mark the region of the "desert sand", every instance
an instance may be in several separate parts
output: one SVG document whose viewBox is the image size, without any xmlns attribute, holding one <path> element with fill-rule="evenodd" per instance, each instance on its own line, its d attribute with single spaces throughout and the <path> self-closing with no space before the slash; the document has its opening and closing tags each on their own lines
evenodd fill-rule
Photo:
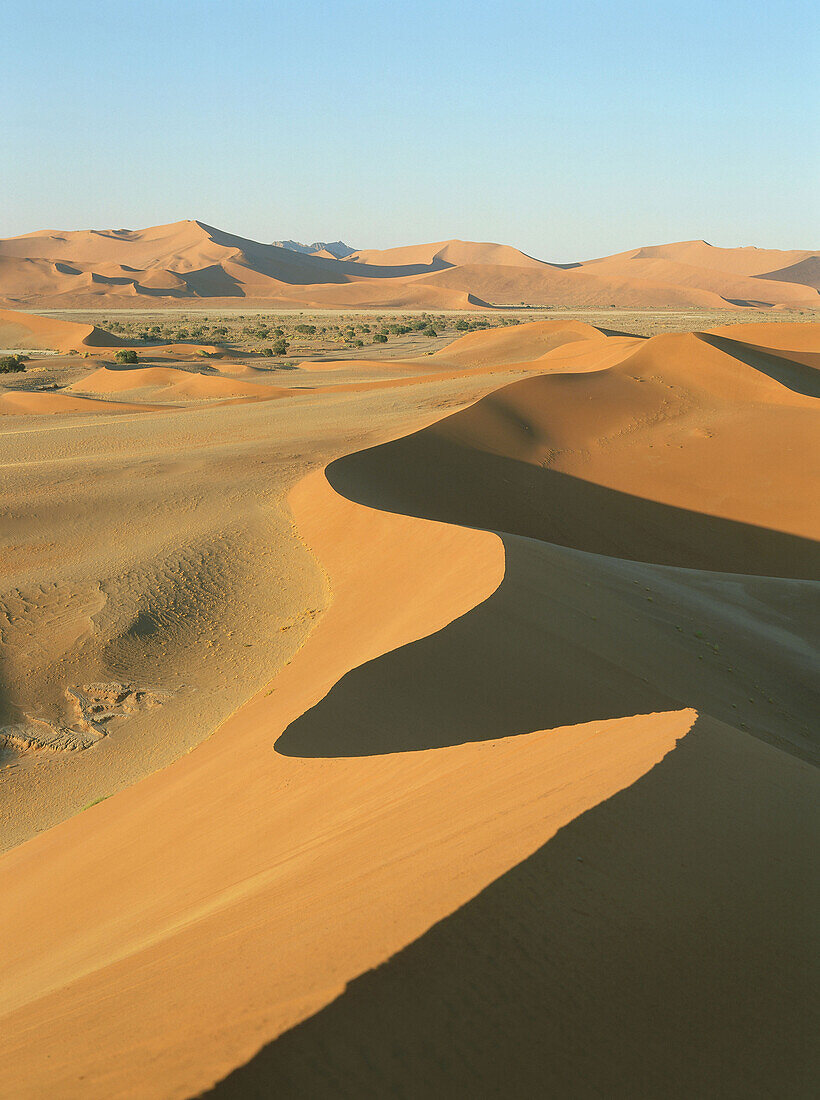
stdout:
<svg viewBox="0 0 820 1100">
<path fill-rule="evenodd" d="M 818 412 L 820 325 L 776 322 L 643 337 L 564 318 L 471 333 L 420 359 L 357 358 L 266 369 L 211 346 L 155 349 L 152 363 L 116 364 L 114 339 L 85 325 L 2 317 L 61 354 L 49 360 L 53 390 L 0 382 L 3 553 L 0 568 L 0 928 L 5 946 L 0 1018 L 6 1053 L 0 1096 L 33 1097 L 727 1096 L 812 1096 L 817 1074 L 811 985 L 817 816 Z M 684 268 L 708 272 L 716 289 L 685 291 L 714 299 L 758 281 L 773 305 L 805 300 L 806 285 L 763 277 L 807 265 L 806 253 L 713 255 L 701 241 L 561 270 L 506 249 L 449 242 L 408 252 L 286 256 L 292 294 L 322 265 L 437 269 L 364 280 L 435 288 L 467 267 L 492 269 L 492 278 L 611 280 L 686 287 Z M 224 285 L 219 249 L 239 249 L 234 278 L 251 250 L 196 222 L 143 233 L 84 234 L 82 272 L 74 234 L 30 236 L 2 256 L 40 257 L 44 280 L 117 278 L 126 247 L 134 268 L 194 271 L 188 283 Z M 363 281 L 339 270 L 341 293 L 359 293 Z M 257 267 L 289 250 L 258 245 Z"/>
<path fill-rule="evenodd" d="M 336 248 L 341 258 L 326 249 L 266 244 L 228 233 L 196 219 L 138 230 L 43 231 L 0 240 L 0 303 L 12 309 L 156 307 L 202 302 L 229 306 L 249 302 L 282 308 L 374 308 L 463 310 L 488 307 L 559 306 L 574 308 L 701 308 L 733 311 L 743 308 L 818 310 L 818 252 L 715 247 L 702 240 L 639 248 L 614 256 L 562 264 L 537 259 L 509 245 L 453 240 L 381 250 Z"/>
</svg>

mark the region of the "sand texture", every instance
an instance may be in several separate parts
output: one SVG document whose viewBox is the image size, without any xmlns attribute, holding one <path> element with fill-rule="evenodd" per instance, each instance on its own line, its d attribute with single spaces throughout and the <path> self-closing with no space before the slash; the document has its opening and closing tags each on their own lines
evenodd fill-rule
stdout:
<svg viewBox="0 0 820 1100">
<path fill-rule="evenodd" d="M 420 359 L 357 357 L 266 370 L 212 348 L 205 359 L 180 348 L 134 366 L 116 364 L 98 329 L 88 359 L 56 359 L 66 384 L 48 390 L 0 384 L 0 841 L 0 932 L 4 945 L 0 1014 L 5 1053 L 0 1096 L 14 1098 L 352 1097 L 811 1097 L 816 1085 L 816 1002 L 811 991 L 816 875 L 820 326 L 772 322 L 644 337 L 559 318 L 468 334 Z M 473 294 L 437 281 L 480 269 L 495 278 L 620 280 L 690 287 L 687 271 L 707 272 L 714 297 L 758 282 L 778 305 L 788 270 L 811 271 L 806 254 L 714 249 L 698 241 L 558 269 L 502 246 L 454 242 L 345 257 L 256 246 L 192 222 L 138 233 L 41 234 L 2 243 L 15 256 L 79 268 L 79 253 L 116 286 L 123 255 L 161 291 L 224 286 L 226 248 L 237 284 L 254 263 L 302 294 L 321 264 L 329 298 L 396 283 Z M 26 317 L 45 346 L 64 353 L 68 336 Z"/>
</svg>

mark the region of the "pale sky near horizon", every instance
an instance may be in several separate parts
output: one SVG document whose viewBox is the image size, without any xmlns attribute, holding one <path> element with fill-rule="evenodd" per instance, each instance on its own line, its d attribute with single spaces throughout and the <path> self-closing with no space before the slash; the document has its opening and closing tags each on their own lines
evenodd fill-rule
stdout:
<svg viewBox="0 0 820 1100">
<path fill-rule="evenodd" d="M 376 248 L 454 238 L 506 242 L 544 259 L 567 262 L 650 244 L 700 237 L 726 247 L 814 248 L 820 245 L 819 28 L 816 2 L 789 0 L 770 5 L 747 0 L 513 1 L 311 0 L 0 0 L 5 42 L 0 111 L 0 238 L 41 229 L 135 228 L 193 217 L 251 239 L 335 240 Z"/>
</svg>

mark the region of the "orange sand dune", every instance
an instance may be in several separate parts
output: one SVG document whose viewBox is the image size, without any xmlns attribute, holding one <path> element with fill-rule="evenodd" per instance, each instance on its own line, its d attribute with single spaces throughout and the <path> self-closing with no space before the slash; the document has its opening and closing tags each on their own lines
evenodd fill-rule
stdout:
<svg viewBox="0 0 820 1100">
<path fill-rule="evenodd" d="M 820 255 L 812 254 L 781 269 L 759 274 L 756 278 L 783 282 L 792 282 L 811 287 L 820 291 Z"/>
<path fill-rule="evenodd" d="M 553 368 L 553 373 L 515 383 L 431 429 L 389 445 L 400 486 L 423 466 L 428 475 L 417 484 L 421 500 L 411 499 L 423 515 L 509 531 L 619 557 L 730 572 L 815 577 L 820 566 L 814 541 L 820 534 L 820 504 L 814 488 L 820 475 L 817 448 L 816 400 L 794 384 L 792 363 L 779 359 L 780 370 L 767 372 L 690 334 L 672 334 L 634 343 L 621 337 L 610 367 L 595 371 L 595 344 L 585 342 L 557 349 L 540 362 Z M 434 472 L 446 465 L 455 472 L 445 480 Z M 527 505 L 531 498 L 542 502 L 538 509 Z M 576 361 L 569 355 L 576 347 L 582 354 Z"/>
<path fill-rule="evenodd" d="M 120 369 L 102 367 L 66 388 L 73 392 L 87 394 L 119 393 L 134 390 L 150 390 L 172 398 L 252 397 L 263 398 L 279 396 L 289 391 L 280 388 L 235 378 L 201 374 L 171 367 L 139 367 Z"/>
<path fill-rule="evenodd" d="M 384 390 L 408 387 L 422 380 L 428 383 L 448 381 L 460 377 L 478 377 L 496 372 L 497 365 L 475 367 L 464 370 L 431 370 L 431 360 L 424 360 L 420 365 L 412 361 L 365 361 L 347 360 L 336 363 L 316 364 L 324 369 L 361 368 L 384 370 L 398 365 L 415 369 L 415 374 L 397 378 L 379 379 L 364 379 L 331 384 L 296 387 L 281 387 L 258 381 L 248 381 L 243 377 L 202 374 L 172 367 L 142 367 L 114 368 L 103 366 L 67 387 L 65 391 L 84 395 L 142 391 L 154 398 L 161 397 L 167 400 L 200 400 L 212 398 L 262 400 L 286 397 L 310 398 L 324 394 L 360 393 L 369 390 Z M 522 370 L 535 369 L 532 364 L 520 364 Z M 257 377 L 266 372 L 256 371 Z"/>
<path fill-rule="evenodd" d="M 303 305 L 314 308 L 353 308 L 368 307 L 451 310 L 469 310 L 480 308 L 486 304 L 468 290 L 427 285 L 402 279 L 390 279 L 380 280 L 369 279 L 340 285 L 315 285 L 308 288 L 284 288 L 277 295 L 277 301 L 284 305 Z"/>
<path fill-rule="evenodd" d="M 595 339 L 603 341 L 605 337 L 599 330 L 583 322 L 572 320 L 550 321 L 476 331 L 465 335 L 434 354 L 431 358 L 436 361 L 444 361 L 459 366 L 484 366 L 492 363 L 500 365 L 533 360 L 560 346 L 576 341 Z"/>
<path fill-rule="evenodd" d="M 95 326 L 42 317 L 10 310 L 0 310 L 0 347 L 12 349 L 67 351 L 84 347 L 120 347 L 123 342 L 116 337 L 99 329 Z"/>
<path fill-rule="evenodd" d="M 524 268 L 540 268 L 548 265 L 512 247 L 498 244 L 451 240 L 428 244 L 407 246 L 384 250 L 360 250 L 347 258 L 351 261 L 381 267 L 428 267 L 432 270 L 449 267 L 476 264 L 499 264 Z"/>
<path fill-rule="evenodd" d="M 487 394 L 490 367 L 476 366 L 475 404 L 443 419 L 445 391 L 426 390 L 425 428 L 337 459 L 301 480 L 289 495 L 294 523 L 321 566 L 330 604 L 285 668 L 193 753 L 0 857 L 0 927 L 5 953 L 0 1016 L 6 1056 L 2 1090 L 10 1097 L 191 1097 L 215 1085 L 215 1096 L 427 1096 L 810 1095 L 809 959 L 814 943 L 812 820 L 818 798 L 811 725 L 815 713 L 812 603 L 818 524 L 809 459 L 816 453 L 816 402 L 794 387 L 794 363 L 750 362 L 693 334 L 639 341 L 571 327 L 569 331 L 535 325 L 469 337 L 465 353 L 480 358 L 495 338 L 499 354 L 540 354 L 526 366 L 545 372 Z M 266 441 L 259 458 L 272 454 L 277 405 L 257 403 L 189 413 L 173 457 L 205 463 L 222 438 Z M 350 448 L 340 386 L 313 391 L 340 451 Z M 436 378 L 393 378 L 390 401 Z M 226 452 L 250 481 L 255 466 L 243 450 Z"/>
<path fill-rule="evenodd" d="M 664 308 L 694 306 L 711 309 L 735 308 L 726 299 L 710 290 L 697 287 L 683 287 L 662 279 L 651 280 L 623 275 L 598 274 L 583 267 L 566 270 L 545 266 L 537 270 L 495 265 L 467 265 L 420 277 L 425 285 L 470 291 L 491 305 L 562 305 L 572 308 L 611 307 L 620 308 Z M 795 288 L 791 285 L 787 291 L 792 298 L 795 294 Z"/>
<path fill-rule="evenodd" d="M 162 406 L 95 400 L 90 398 L 68 395 L 64 393 L 18 391 L 0 393 L 0 415 L 46 415 L 68 413 L 91 415 L 154 411 Z"/>
<path fill-rule="evenodd" d="M 226 354 L 225 349 L 216 345 L 208 344 L 180 343 L 171 343 L 153 347 L 149 345 L 139 349 L 139 354 L 144 358 L 166 358 L 174 360 L 198 361 L 204 358 L 211 358 L 220 359 Z M 223 369 L 221 363 L 219 369 Z"/>
<path fill-rule="evenodd" d="M 707 331 L 712 334 L 775 350 L 794 351 L 817 351 L 820 347 L 820 324 L 814 323 L 791 324 L 775 323 L 764 323 L 720 326 Z"/>
<path fill-rule="evenodd" d="M 657 256 L 651 258 L 634 256 L 625 261 L 620 257 L 583 265 L 581 271 L 611 278 L 614 286 L 622 279 L 638 279 L 677 288 L 680 293 L 690 289 L 709 292 L 729 303 L 754 305 L 774 302 L 795 308 L 816 308 L 818 304 L 816 290 L 794 281 L 778 282 L 772 279 L 766 285 L 756 278 L 731 271 L 722 271 L 713 267 L 700 267 Z"/>
<path fill-rule="evenodd" d="M 328 252 L 307 253 L 259 243 L 193 220 L 139 230 L 40 232 L 0 241 L 0 300 L 12 306 L 103 307 L 106 303 L 172 305 L 187 299 L 208 299 L 227 303 L 242 298 L 284 307 L 468 309 L 490 305 L 561 305 L 576 308 L 651 308 L 690 307 L 731 309 L 748 302 L 774 308 L 818 308 L 817 253 L 746 249 L 718 249 L 699 241 L 641 248 L 617 255 L 575 264 L 551 264 L 506 245 L 454 240 L 382 250 L 360 250 L 340 260 Z"/>
<path fill-rule="evenodd" d="M 143 1096 L 184 1096 L 213 1081 L 266 1040 L 340 993 L 347 979 L 384 959 L 540 844 L 580 811 L 628 784 L 669 751 L 693 722 L 692 712 L 651 715 L 630 721 L 630 748 L 623 753 L 623 722 L 594 723 L 552 734 L 374 759 L 304 762 L 270 752 L 277 735 L 351 667 L 443 625 L 491 593 L 504 573 L 504 553 L 496 536 L 375 512 L 341 500 L 318 473 L 300 486 L 292 502 L 301 530 L 320 553 L 335 590 L 332 610 L 274 687 L 189 758 L 90 812 L 76 817 L 0 860 L 4 913 L 29 929 L 7 961 L 2 1024 L 10 1057 L 6 1086 L 22 1097 L 50 1087 L 65 1095 L 118 1095 L 137 1079 Z M 49 916 L 38 902 L 45 882 L 65 916 L 54 952 L 42 952 Z M 110 877 L 115 854 L 134 834 L 141 837 L 124 874 Z M 34 1052 L 26 1037 L 30 1023 L 45 1012 L 53 1022 Z M 158 879 L 156 870 L 173 835 L 175 871 Z M 358 825 L 351 820 L 350 789 L 370 807 Z M 396 616 L 397 594 L 409 584 L 417 597 Z M 276 966 L 246 968 L 244 960 L 264 957 L 275 950 Z M 309 894 L 313 899 L 294 922 L 291 899 Z M 425 566 L 432 554 L 443 564 L 435 575 Z M 457 812 L 462 820 L 457 834 L 445 825 Z M 373 585 L 372 560 L 381 561 L 379 585 Z M 93 904 L 96 919 L 90 927 L 83 916 Z M 104 1007 L 116 990 L 117 1012 Z M 363 903 L 370 914 L 362 936 Z M 465 869 L 453 877 L 453 858 Z"/>
<path fill-rule="evenodd" d="M 654 246 L 646 246 L 612 256 L 586 262 L 584 266 L 589 267 L 593 265 L 618 261 L 664 260 L 700 268 L 747 276 L 758 276 L 780 267 L 786 267 L 805 260 L 816 253 L 796 250 L 788 251 L 765 249 L 754 247 L 724 248 L 716 247 L 701 239 Z"/>
</svg>

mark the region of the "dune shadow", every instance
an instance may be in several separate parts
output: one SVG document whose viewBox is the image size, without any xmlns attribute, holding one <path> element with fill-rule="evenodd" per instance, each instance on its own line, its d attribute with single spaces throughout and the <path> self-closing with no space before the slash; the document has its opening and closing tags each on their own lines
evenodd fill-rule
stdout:
<svg viewBox="0 0 820 1100">
<path fill-rule="evenodd" d="M 628 337 L 645 341 L 651 338 L 645 335 L 621 330 L 600 327 L 599 330 L 605 335 L 609 337 L 614 336 Z"/>
<path fill-rule="evenodd" d="M 236 278 L 228 272 L 219 264 L 214 264 L 201 269 L 177 274 L 183 281 L 189 293 L 198 297 L 245 297 L 245 290 Z"/>
<path fill-rule="evenodd" d="M 746 299 L 733 299 L 723 296 L 725 301 L 731 304 L 742 308 L 757 309 L 770 309 L 773 304 L 769 301 Z"/>
<path fill-rule="evenodd" d="M 820 398 L 820 372 L 813 367 L 779 357 L 774 352 L 770 353 L 750 346 L 730 338 L 704 333 L 697 333 L 699 339 L 773 379 L 792 391 L 813 398 Z"/>
<path fill-rule="evenodd" d="M 377 447 L 361 451 L 332 463 L 327 470 L 328 481 L 342 496 L 374 508 L 476 528 L 511 533 L 604 556 L 684 568 L 751 575 L 805 579 L 820 579 L 820 547 L 815 540 L 684 509 L 627 494 L 562 472 L 464 446 L 447 436 L 447 422 Z"/>
<path fill-rule="evenodd" d="M 680 707 L 682 696 L 662 691 L 644 678 L 645 651 L 633 650 L 625 662 L 629 640 L 597 625 L 598 606 L 589 581 L 604 576 L 592 558 L 585 564 L 559 548 L 566 547 L 612 559 L 646 561 L 648 549 L 655 564 L 721 572 L 807 579 L 820 576 L 820 551 L 814 541 L 648 501 L 548 469 L 464 447 L 432 428 L 336 461 L 326 471 L 331 486 L 344 497 L 375 508 L 499 532 L 506 553 L 503 583 L 485 601 L 438 632 L 385 654 L 347 673 L 319 703 L 292 722 L 276 741 L 276 751 L 294 757 L 341 757 L 423 750 Z M 608 617 L 633 616 L 635 603 L 620 601 Z M 691 678 L 687 705 L 699 706 L 698 676 Z M 661 643 L 652 626 L 641 645 Z M 729 700 L 712 713 L 731 715 Z"/>
<path fill-rule="evenodd" d="M 369 661 L 344 676 L 325 698 L 290 724 L 276 742 L 276 752 L 295 757 L 347 757 L 432 749 L 633 714 L 676 709 L 679 704 L 670 696 L 626 673 L 621 677 L 596 676 L 596 660 L 569 639 L 581 615 L 577 608 L 567 607 L 566 600 L 581 596 L 582 580 L 548 574 L 541 548 L 522 539 L 504 538 L 506 565 L 504 581 L 488 599 L 438 632 Z"/>
<path fill-rule="evenodd" d="M 736 733 L 699 720 L 675 750 L 639 781 L 575 819 L 534 853 L 382 965 L 354 979 L 338 999 L 271 1043 L 206 1094 L 219 1098 L 413 1098 L 427 1096 L 480 1100 L 491 1097 L 658 1098 L 783 1096 L 810 1097 L 818 1068 L 812 1008 L 812 929 L 817 883 L 811 838 L 816 828 L 816 775 L 810 767 Z"/>
</svg>

